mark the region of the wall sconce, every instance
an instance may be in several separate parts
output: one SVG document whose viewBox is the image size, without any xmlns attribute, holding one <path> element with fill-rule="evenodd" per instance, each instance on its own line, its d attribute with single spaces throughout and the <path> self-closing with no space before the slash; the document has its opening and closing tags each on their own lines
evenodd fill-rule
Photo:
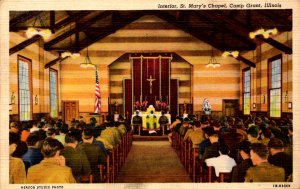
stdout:
<svg viewBox="0 0 300 189">
<path fill-rule="evenodd" d="M 292 109 L 292 102 L 288 102 L 288 109 Z"/>
<path fill-rule="evenodd" d="M 265 98 L 265 93 L 262 97 L 262 104 L 265 104 L 266 103 Z"/>
<path fill-rule="evenodd" d="M 253 109 L 256 109 L 256 103 L 253 103 Z"/>
<path fill-rule="evenodd" d="M 35 95 L 34 102 L 35 105 L 38 105 L 39 104 L 39 100 L 38 95 Z"/>
<path fill-rule="evenodd" d="M 10 100 L 10 104 L 13 105 L 15 104 L 15 97 L 14 92 L 12 92 Z"/>
<path fill-rule="evenodd" d="M 288 103 L 288 91 L 286 91 L 284 98 L 284 102 L 287 103 Z"/>
</svg>

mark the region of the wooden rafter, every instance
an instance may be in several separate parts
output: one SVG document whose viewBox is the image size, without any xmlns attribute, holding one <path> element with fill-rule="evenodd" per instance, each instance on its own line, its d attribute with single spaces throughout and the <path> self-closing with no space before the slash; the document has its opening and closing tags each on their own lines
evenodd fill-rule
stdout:
<svg viewBox="0 0 300 189">
<path fill-rule="evenodd" d="M 127 18 L 125 19 L 119 19 L 118 22 L 114 21 L 113 20 L 111 26 L 110 26 L 100 29 L 97 30 L 101 32 L 99 32 L 93 35 L 91 35 L 83 40 L 79 41 L 78 48 L 76 47 L 50 47 L 49 50 L 53 50 L 62 51 L 66 50 L 75 51 L 79 51 L 94 43 L 107 36 L 113 33 L 119 29 L 120 29 L 145 14 L 141 13 L 143 12 L 138 12 L 134 14 L 133 14 Z M 88 28 L 84 28 L 82 31 L 82 32 L 91 30 Z"/>
<path fill-rule="evenodd" d="M 51 61 L 46 64 L 45 64 L 44 68 L 46 69 L 49 68 L 57 63 L 58 61 L 61 62 L 68 58 L 68 57 L 63 58 L 59 57 Z"/>
<path fill-rule="evenodd" d="M 225 15 L 219 12 L 215 11 L 213 11 L 210 15 L 216 19 L 218 19 L 226 23 L 226 28 L 230 31 L 234 33 L 239 36 L 244 37 L 242 38 L 248 37 L 248 35 L 250 31 L 245 25 L 237 21 L 233 18 L 229 18 Z M 292 49 L 283 44 L 272 39 L 264 39 L 263 37 L 259 37 L 257 38 L 271 45 L 279 50 L 280 50 L 288 54 L 290 53 L 290 54 L 292 53 Z"/>
<path fill-rule="evenodd" d="M 282 29 L 288 30 L 286 31 L 291 31 L 292 29 L 292 21 L 288 20 L 289 19 L 284 18 L 279 14 L 277 14 L 275 15 L 270 12 L 270 10 L 267 10 L 263 11 L 258 11 L 259 14 L 263 16 L 264 16 L 270 20 L 274 21 L 274 23 L 278 24 L 277 28 L 279 29 L 283 28 Z"/>
<path fill-rule="evenodd" d="M 50 26 L 38 26 L 38 28 L 50 28 L 51 29 L 53 33 L 58 30 L 67 25 L 76 20 L 77 21 L 83 18 L 91 12 L 89 11 L 80 11 L 76 13 L 73 13 L 75 14 L 69 16 L 61 21 L 53 25 L 52 29 L 51 26 L 51 20 L 50 22 Z M 26 30 L 29 27 L 27 26 L 12 26 L 14 27 L 10 27 L 10 31 Z"/>
<path fill-rule="evenodd" d="M 240 30 L 231 30 L 231 31 L 224 27 L 225 26 L 220 26 L 218 23 L 214 24 L 214 20 L 216 20 L 226 22 L 230 22 L 227 17 L 227 15 L 226 18 L 221 18 L 223 19 L 222 20 L 218 19 L 221 17 L 219 15 L 213 12 L 213 13 L 206 11 L 200 11 L 195 14 L 199 16 L 204 16 L 206 19 L 210 20 L 210 21 L 214 26 L 216 28 L 223 32 L 228 33 L 229 33 L 232 35 L 236 38 L 245 42 L 245 46 L 249 46 L 250 48 L 246 50 L 253 50 L 256 48 L 256 44 L 247 36 L 243 35 L 238 35 L 238 31 Z M 225 50 L 244 50 L 242 49 L 222 49 Z M 225 16 L 226 15 L 222 15 L 224 16 L 225 17 Z"/>
<path fill-rule="evenodd" d="M 256 66 L 256 64 L 249 60 L 241 56 L 238 56 L 236 59 L 243 62 L 248 65 L 255 68 Z"/>
<path fill-rule="evenodd" d="M 30 45 L 35 42 L 39 40 L 40 38 L 41 40 L 41 36 L 40 35 L 36 35 L 36 36 L 31 37 L 33 38 L 28 39 L 13 47 L 9 49 L 9 55 L 11 55 L 23 49 L 29 45 Z"/>
<path fill-rule="evenodd" d="M 41 11 L 28 11 L 14 18 L 10 19 L 9 25 L 10 27 L 10 31 L 17 31 L 12 28 L 15 28 L 19 23 L 23 23 L 32 18 L 40 14 L 41 13 L 43 12 Z"/>
<path fill-rule="evenodd" d="M 106 11 L 104 12 L 99 14 L 88 21 L 87 21 L 83 24 L 76 28 L 71 29 L 71 30 L 64 33 L 48 42 L 44 44 L 45 50 L 50 50 L 50 47 L 63 40 L 71 35 L 76 34 L 74 33 L 79 32 L 83 30 L 87 27 L 93 24 L 97 21 L 110 15 L 111 15 L 112 11 Z"/>
</svg>

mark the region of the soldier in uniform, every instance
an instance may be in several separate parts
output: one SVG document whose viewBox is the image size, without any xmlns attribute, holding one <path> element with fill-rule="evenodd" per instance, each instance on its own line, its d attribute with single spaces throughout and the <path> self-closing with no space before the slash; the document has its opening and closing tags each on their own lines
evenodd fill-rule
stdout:
<svg viewBox="0 0 300 189">
<path fill-rule="evenodd" d="M 60 155 L 60 150 L 64 148 L 63 147 L 61 143 L 56 139 L 54 139 L 50 137 L 46 138 L 43 144 L 42 151 L 41 151 L 44 156 L 44 161 L 43 159 L 40 163 L 30 167 L 28 170 L 27 179 L 27 183 L 34 184 L 38 184 L 63 183 L 76 183 L 76 182 L 72 174 L 71 168 L 65 166 L 65 159 L 64 157 Z"/>
<path fill-rule="evenodd" d="M 138 109 L 135 113 L 135 117 L 134 115 L 132 119 L 132 124 L 135 125 L 140 125 L 141 127 L 142 123 L 142 118 L 139 114 L 139 113 Z M 137 133 L 138 132 L 137 129 L 139 128 L 135 127 L 132 126 L 132 131 L 133 133 Z"/>
<path fill-rule="evenodd" d="M 204 132 L 200 126 L 201 126 L 201 125 L 200 121 L 195 121 L 194 124 L 194 128 L 193 133 L 192 131 L 189 135 L 189 137 L 193 144 L 193 148 L 199 148 L 200 143 L 203 141 L 204 141 Z"/>
<path fill-rule="evenodd" d="M 247 170 L 245 178 L 245 182 L 284 182 L 285 180 L 285 172 L 283 168 L 275 166 L 269 163 L 267 159 L 268 157 L 268 147 L 261 143 L 252 143 L 251 148 L 250 154 L 254 167 L 251 167 Z"/>
<path fill-rule="evenodd" d="M 98 167 L 99 164 L 105 165 L 106 163 L 106 156 L 104 152 L 100 149 L 99 145 L 95 144 L 93 144 L 94 136 L 93 138 L 93 133 L 91 129 L 84 129 L 84 130 L 82 135 L 83 143 L 78 146 L 78 150 L 83 150 L 86 154 L 87 157 L 90 164 L 91 171 L 94 178 L 95 182 L 100 182 L 100 178 L 99 177 L 100 173 Z"/>
</svg>

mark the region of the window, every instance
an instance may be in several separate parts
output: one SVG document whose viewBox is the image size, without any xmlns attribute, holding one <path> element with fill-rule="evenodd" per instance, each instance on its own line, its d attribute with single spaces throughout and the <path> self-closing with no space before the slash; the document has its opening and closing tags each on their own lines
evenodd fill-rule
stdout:
<svg viewBox="0 0 300 189">
<path fill-rule="evenodd" d="M 19 95 L 19 111 L 20 121 L 24 121 L 31 120 L 32 116 L 32 95 L 31 88 L 32 84 L 31 77 L 31 61 L 28 59 L 18 56 L 18 73 Z"/>
<path fill-rule="evenodd" d="M 250 70 L 249 68 L 245 70 L 243 70 L 243 111 L 244 115 L 249 115 L 250 113 Z"/>
<path fill-rule="evenodd" d="M 270 117 L 281 117 L 281 55 L 280 57 L 276 56 L 278 57 L 272 58 L 269 62 L 269 111 Z"/>
<path fill-rule="evenodd" d="M 58 106 L 57 89 L 57 71 L 52 69 L 50 71 L 50 115 L 53 119 L 54 118 L 58 117 Z"/>
</svg>

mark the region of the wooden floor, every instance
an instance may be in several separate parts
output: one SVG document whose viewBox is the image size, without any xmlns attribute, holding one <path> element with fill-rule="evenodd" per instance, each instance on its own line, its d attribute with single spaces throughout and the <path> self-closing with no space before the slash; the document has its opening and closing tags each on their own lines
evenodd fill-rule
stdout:
<svg viewBox="0 0 300 189">
<path fill-rule="evenodd" d="M 174 150 L 171 146 L 168 141 L 134 141 L 131 149 L 126 160 L 124 165 L 121 170 L 116 180 L 116 183 L 188 183 L 192 182 L 188 174 L 183 166 Z M 160 136 L 155 138 L 161 138 Z"/>
</svg>

